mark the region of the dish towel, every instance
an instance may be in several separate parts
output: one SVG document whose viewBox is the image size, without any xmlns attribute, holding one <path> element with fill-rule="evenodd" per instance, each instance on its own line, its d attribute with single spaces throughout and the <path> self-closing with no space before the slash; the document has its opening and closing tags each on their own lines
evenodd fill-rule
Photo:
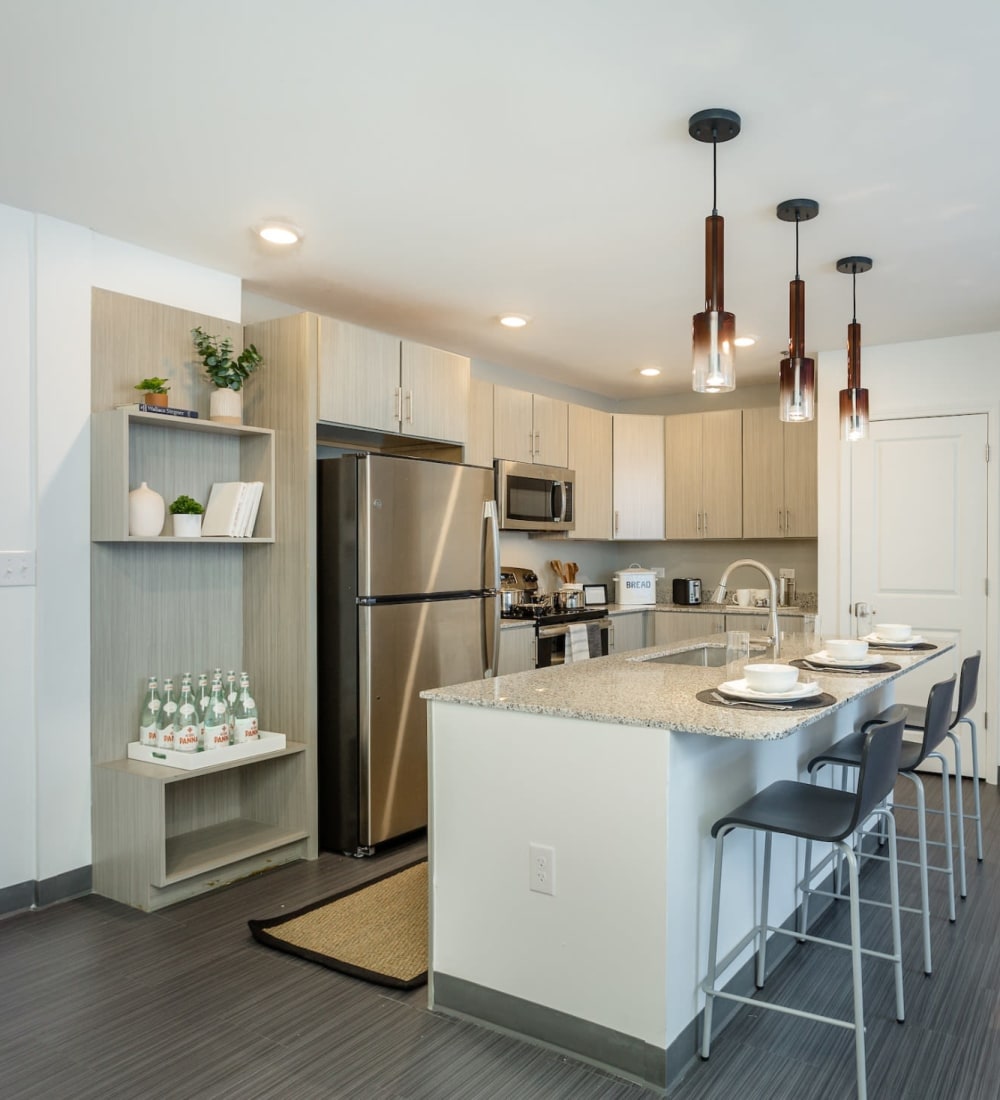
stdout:
<svg viewBox="0 0 1000 1100">
<path fill-rule="evenodd" d="M 588 631 L 588 624 L 570 624 L 567 631 L 564 660 L 566 664 L 589 659 L 591 654 Z"/>
</svg>

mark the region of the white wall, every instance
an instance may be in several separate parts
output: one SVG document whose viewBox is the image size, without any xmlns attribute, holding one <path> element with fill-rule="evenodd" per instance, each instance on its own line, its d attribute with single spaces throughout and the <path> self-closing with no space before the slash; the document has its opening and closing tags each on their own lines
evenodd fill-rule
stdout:
<svg viewBox="0 0 1000 1100">
<path fill-rule="evenodd" d="M 0 847 L 0 889 L 49 878 L 90 865 L 90 565 L 89 519 L 90 315 L 91 287 L 97 286 L 236 321 L 240 320 L 240 280 L 106 238 L 78 226 L 0 206 L 0 310 L 7 354 L 3 365 L 4 419 L 0 456 L 0 549 L 36 551 L 36 586 L 0 590 L 0 665 L 8 710 L 4 733 L 5 762 L 0 783 L 0 835 L 13 840 Z"/>
</svg>

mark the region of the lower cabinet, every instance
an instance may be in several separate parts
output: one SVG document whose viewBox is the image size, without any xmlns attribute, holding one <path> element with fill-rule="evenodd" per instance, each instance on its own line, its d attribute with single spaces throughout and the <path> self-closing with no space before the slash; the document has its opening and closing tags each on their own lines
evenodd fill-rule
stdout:
<svg viewBox="0 0 1000 1100">
<path fill-rule="evenodd" d="M 754 635 L 764 634 L 769 636 L 771 627 L 769 611 L 764 610 L 759 613 L 751 614 L 729 614 L 725 616 L 725 629 L 747 631 Z M 783 632 L 794 633 L 801 633 L 803 629 L 803 617 L 799 615 L 783 615 L 779 613 L 778 618 L 778 629 Z"/>
<path fill-rule="evenodd" d="M 704 635 L 722 633 L 726 628 L 727 617 L 722 614 L 678 611 L 657 611 L 654 615 L 654 645 L 675 643 Z"/>
<path fill-rule="evenodd" d="M 535 626 L 530 622 L 523 625 L 502 627 L 500 635 L 500 649 L 498 665 L 498 674 L 503 675 L 535 669 Z"/>
<path fill-rule="evenodd" d="M 649 613 L 645 611 L 612 613 L 612 633 L 608 651 L 615 653 L 622 653 L 644 648 L 649 644 L 647 638 Z"/>
</svg>

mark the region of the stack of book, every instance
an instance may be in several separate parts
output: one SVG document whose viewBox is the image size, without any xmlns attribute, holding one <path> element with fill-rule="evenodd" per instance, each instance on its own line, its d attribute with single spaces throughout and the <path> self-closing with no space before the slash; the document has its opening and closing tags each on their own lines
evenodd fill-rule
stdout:
<svg viewBox="0 0 1000 1100">
<path fill-rule="evenodd" d="M 252 537 L 263 490 L 263 482 L 215 482 L 212 487 L 202 522 L 202 536 Z"/>
</svg>

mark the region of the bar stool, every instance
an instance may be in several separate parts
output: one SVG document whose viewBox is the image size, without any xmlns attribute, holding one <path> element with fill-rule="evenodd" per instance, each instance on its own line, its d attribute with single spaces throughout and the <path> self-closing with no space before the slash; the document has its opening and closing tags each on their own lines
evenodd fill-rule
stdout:
<svg viewBox="0 0 1000 1100">
<path fill-rule="evenodd" d="M 719 997 L 854 1030 L 858 1097 L 863 1100 L 867 1097 L 861 962 L 862 953 L 889 960 L 894 963 L 897 1019 L 902 1023 L 904 1016 L 898 884 L 895 856 L 895 822 L 883 803 L 896 782 L 903 731 L 902 715 L 893 722 L 874 722 L 862 737 L 857 790 L 852 793 L 795 781 L 775 782 L 714 823 L 711 832 L 716 840 L 708 965 L 708 973 L 701 987 L 707 998 L 702 1021 L 701 1058 L 709 1058 L 714 997 Z M 764 985 L 766 966 L 767 933 L 783 934 L 852 951 L 853 1021 L 818 1014 L 734 994 L 716 988 L 720 974 L 729 968 L 752 941 L 757 940 L 755 981 L 759 990 Z M 848 866 L 851 886 L 850 901 L 851 941 L 846 944 L 767 924 L 772 836 L 776 833 L 837 846 Z M 724 839 L 737 827 L 765 833 L 763 877 L 759 919 L 753 929 L 719 962 L 718 957 L 718 931 Z M 892 903 L 893 954 L 861 948 L 857 858 L 847 838 L 872 814 L 885 819 L 889 840 L 890 887 Z"/>
<path fill-rule="evenodd" d="M 903 906 L 903 911 L 922 914 L 924 971 L 928 975 L 932 973 L 928 871 L 933 870 L 947 874 L 949 887 L 949 921 L 955 922 L 954 873 L 952 859 L 951 820 L 948 782 L 949 774 L 947 759 L 937 749 L 947 734 L 956 677 L 932 685 L 924 713 L 926 722 L 920 742 L 903 742 L 899 762 L 899 774 L 909 778 L 916 789 L 919 862 L 898 860 L 905 865 L 920 867 L 921 905 L 919 909 Z M 926 804 L 923 784 L 915 769 L 928 758 L 937 759 L 941 765 L 944 813 L 946 866 L 929 864 L 927 856 L 928 843 L 926 833 Z M 867 723 L 861 730 L 849 735 L 809 761 L 808 770 L 814 783 L 821 768 L 828 765 L 859 768 Z M 899 713 L 905 723 L 905 707 L 895 706 L 885 713 Z M 888 857 L 867 853 L 865 858 L 884 859 Z M 900 840 L 913 841 L 913 837 L 899 836 Z M 888 858 L 896 858 L 893 850 Z"/>
<path fill-rule="evenodd" d="M 978 680 L 982 653 L 977 652 L 963 660 L 960 672 L 957 707 L 951 718 L 948 728 L 948 736 L 953 743 L 956 755 L 956 789 L 960 794 L 956 814 L 959 826 L 960 893 L 962 898 L 966 898 L 966 886 L 964 848 L 964 825 L 967 820 L 976 820 L 977 861 L 982 862 L 983 852 L 977 724 L 969 716 L 977 700 Z M 960 723 L 969 725 L 973 776 L 974 814 L 966 815 L 960 798 L 962 787 L 961 746 L 955 727 Z M 922 731 L 926 723 L 926 709 L 918 706 L 907 705 L 906 729 Z M 936 814 L 942 811 L 932 810 Z"/>
</svg>

